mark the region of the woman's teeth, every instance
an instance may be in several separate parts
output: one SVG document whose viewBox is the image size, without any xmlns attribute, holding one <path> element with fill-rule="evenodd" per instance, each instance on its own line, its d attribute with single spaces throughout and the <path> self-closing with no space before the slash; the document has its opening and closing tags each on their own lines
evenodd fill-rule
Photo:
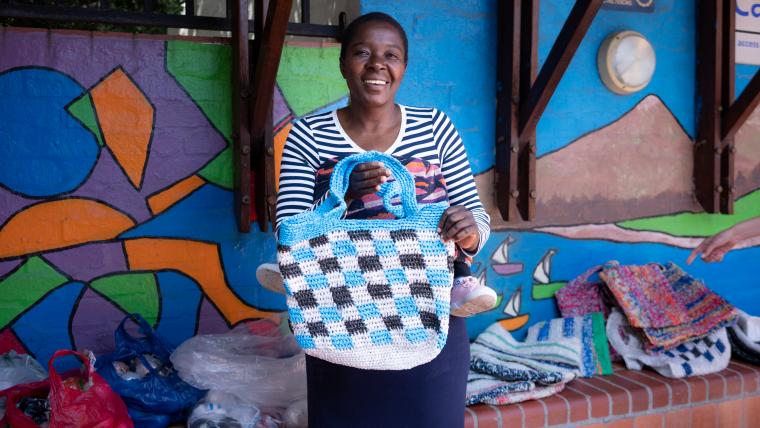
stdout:
<svg viewBox="0 0 760 428">
<path fill-rule="evenodd" d="M 363 81 L 365 84 L 378 85 L 386 85 L 387 83 L 387 82 L 380 80 L 365 80 Z"/>
</svg>

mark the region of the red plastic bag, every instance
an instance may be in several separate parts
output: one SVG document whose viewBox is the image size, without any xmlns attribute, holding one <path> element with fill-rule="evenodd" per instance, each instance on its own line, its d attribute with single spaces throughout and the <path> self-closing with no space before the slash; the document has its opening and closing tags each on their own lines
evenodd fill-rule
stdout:
<svg viewBox="0 0 760 428">
<path fill-rule="evenodd" d="M 22 385 L 18 385 L 0 393 L 7 397 L 5 417 L 3 421 L 15 428 L 40 428 L 15 405 L 24 397 L 48 397 L 50 401 L 50 415 L 49 428 L 133 428 L 133 424 L 127 412 L 126 406 L 122 400 L 95 371 L 91 360 L 83 354 L 70 350 L 58 350 L 48 362 L 49 380 Z M 73 373 L 62 379 L 55 369 L 53 363 L 59 356 L 74 355 L 86 365 L 83 373 Z"/>
</svg>

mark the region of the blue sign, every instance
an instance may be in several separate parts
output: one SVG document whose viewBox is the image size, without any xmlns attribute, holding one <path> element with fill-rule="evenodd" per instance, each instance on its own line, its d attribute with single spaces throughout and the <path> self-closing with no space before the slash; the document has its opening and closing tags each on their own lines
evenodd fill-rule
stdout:
<svg viewBox="0 0 760 428">
<path fill-rule="evenodd" d="M 602 8 L 622 11 L 639 12 L 650 13 L 654 11 L 654 0 L 603 0 Z"/>
</svg>

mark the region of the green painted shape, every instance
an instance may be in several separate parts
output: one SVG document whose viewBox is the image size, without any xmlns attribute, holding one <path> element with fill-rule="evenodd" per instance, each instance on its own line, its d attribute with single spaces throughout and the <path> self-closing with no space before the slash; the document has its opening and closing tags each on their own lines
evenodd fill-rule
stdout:
<svg viewBox="0 0 760 428">
<path fill-rule="evenodd" d="M 104 143 L 101 131 L 99 127 L 90 93 L 87 93 L 76 101 L 68 106 L 67 109 L 70 114 L 84 124 L 95 136 L 98 143 L 101 147 L 105 144 Z"/>
<path fill-rule="evenodd" d="M 546 299 L 553 298 L 557 290 L 563 288 L 568 282 L 554 282 L 546 284 L 532 284 L 532 296 L 534 300 L 541 300 Z"/>
<path fill-rule="evenodd" d="M 187 92 L 230 145 L 232 132 L 231 71 L 232 57 L 230 45 L 201 43 L 175 40 L 166 42 L 166 69 Z M 188 144 L 198 143 L 190 141 Z"/>
<path fill-rule="evenodd" d="M 228 146 L 218 155 L 198 172 L 198 174 L 207 181 L 215 184 L 226 189 L 233 189 L 234 184 L 233 180 L 234 176 L 233 171 L 233 151 L 232 146 Z"/>
<path fill-rule="evenodd" d="M 339 69 L 339 47 L 309 47 L 284 45 L 277 77 L 277 82 L 286 100 L 296 115 L 302 116 L 328 104 L 335 102 L 344 97 L 348 94 L 348 89 Z"/>
<path fill-rule="evenodd" d="M 42 259 L 38 257 L 31 257 L 21 266 L 0 281 L 0 329 L 5 328 L 21 314 L 34 305 L 51 291 L 69 281 L 69 279 L 57 271 Z"/>
<path fill-rule="evenodd" d="M 760 215 L 760 190 L 756 190 L 735 201 L 734 214 L 682 213 L 673 215 L 645 218 L 625 221 L 617 223 L 620 227 L 634 230 L 663 232 L 674 236 L 693 237 L 708 237 L 738 223 Z"/>
<path fill-rule="evenodd" d="M 153 274 L 147 273 L 129 273 L 114 275 L 97 279 L 90 283 L 91 287 L 109 299 L 118 306 L 126 313 L 140 313 L 151 325 L 155 325 L 158 319 L 159 308 L 160 304 L 156 280 Z"/>
</svg>

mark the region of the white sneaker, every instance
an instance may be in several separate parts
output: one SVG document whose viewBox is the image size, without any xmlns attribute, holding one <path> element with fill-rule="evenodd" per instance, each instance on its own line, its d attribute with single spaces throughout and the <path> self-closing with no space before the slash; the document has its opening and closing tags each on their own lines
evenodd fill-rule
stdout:
<svg viewBox="0 0 760 428">
<path fill-rule="evenodd" d="M 497 295 L 494 290 L 482 284 L 475 278 L 470 275 L 465 277 L 455 278 L 451 293 L 451 314 L 458 317 L 467 317 L 493 309 L 497 301 Z"/>
<path fill-rule="evenodd" d="M 264 263 L 259 266 L 256 271 L 256 278 L 265 288 L 271 291 L 282 294 L 286 294 L 284 287 L 283 278 L 280 272 L 278 264 L 274 263 Z"/>
</svg>

